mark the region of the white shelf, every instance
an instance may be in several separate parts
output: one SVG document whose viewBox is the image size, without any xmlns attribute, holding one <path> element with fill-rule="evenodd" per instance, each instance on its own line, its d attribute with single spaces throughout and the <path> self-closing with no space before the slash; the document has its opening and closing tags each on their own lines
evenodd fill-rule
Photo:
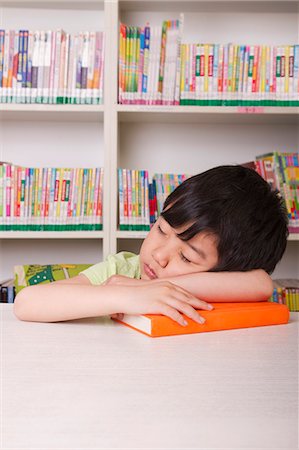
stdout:
<svg viewBox="0 0 299 450">
<path fill-rule="evenodd" d="M 0 0 L 0 7 L 21 8 L 28 8 L 51 9 L 56 9 L 85 10 L 104 10 L 104 0 L 48 0 Z"/>
<path fill-rule="evenodd" d="M 193 0 L 161 0 L 119 0 L 121 11 L 156 12 L 172 11 L 173 12 L 238 12 L 244 12 L 266 13 L 270 11 L 272 12 L 283 13 L 298 12 L 298 0 L 248 0 Z"/>
<path fill-rule="evenodd" d="M 148 233 L 147 231 L 122 231 L 118 230 L 116 233 L 116 237 L 119 239 L 145 239 Z"/>
<path fill-rule="evenodd" d="M 103 122 L 104 112 L 104 105 L 89 105 L 47 104 L 6 104 L 2 103 L 0 106 L 0 119 L 4 120 L 41 121 L 62 121 L 85 122 Z"/>
<path fill-rule="evenodd" d="M 103 239 L 104 235 L 104 231 L 86 231 L 50 232 L 45 231 L 37 232 L 32 231 L 24 232 L 20 232 L 13 231 L 9 232 L 0 232 L 0 239 L 5 239 L 3 240 L 10 239 Z"/>
<path fill-rule="evenodd" d="M 136 105 L 117 105 L 116 109 L 118 113 L 120 122 L 145 122 L 152 123 L 156 122 L 161 123 L 225 123 L 233 123 L 256 124 L 299 124 L 299 107 L 258 107 L 248 108 L 223 106 L 219 107 L 208 106 L 204 107 L 198 106 L 158 106 Z"/>
<path fill-rule="evenodd" d="M 143 239 L 147 236 L 148 232 L 144 231 L 140 232 L 141 231 L 122 231 L 118 230 L 116 233 L 116 237 L 119 239 Z M 290 233 L 288 237 L 288 241 L 299 241 L 299 233 Z"/>
</svg>

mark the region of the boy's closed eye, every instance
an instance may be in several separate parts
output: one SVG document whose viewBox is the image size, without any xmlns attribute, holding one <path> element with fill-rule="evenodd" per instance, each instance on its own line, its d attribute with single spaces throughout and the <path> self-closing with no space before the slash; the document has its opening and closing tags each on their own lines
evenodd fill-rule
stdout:
<svg viewBox="0 0 299 450">
<path fill-rule="evenodd" d="M 187 263 L 191 263 L 192 261 L 191 262 L 188 258 L 187 259 L 181 251 L 180 256 L 182 260 L 183 261 Z"/>
<path fill-rule="evenodd" d="M 180 253 L 180 257 L 182 261 L 188 264 L 192 263 L 194 261 L 192 261 L 184 255 L 182 251 Z M 160 224 L 159 223 L 158 227 L 157 227 L 160 234 L 165 236 L 167 235 L 166 231 L 163 230 Z"/>
<path fill-rule="evenodd" d="M 160 225 L 158 225 L 158 229 L 161 234 L 165 235 L 166 234 L 162 229 Z"/>
</svg>

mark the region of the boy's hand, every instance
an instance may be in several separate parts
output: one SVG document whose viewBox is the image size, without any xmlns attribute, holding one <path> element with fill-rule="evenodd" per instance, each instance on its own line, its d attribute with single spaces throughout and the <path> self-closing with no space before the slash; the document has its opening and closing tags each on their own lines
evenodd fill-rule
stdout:
<svg viewBox="0 0 299 450">
<path fill-rule="evenodd" d="M 112 287 L 110 291 L 113 297 L 112 301 L 120 311 L 112 315 L 112 317 L 121 319 L 123 313 L 136 315 L 143 314 L 162 314 L 167 316 L 186 327 L 187 323 L 181 313 L 201 324 L 205 323 L 205 319 L 201 317 L 195 309 L 211 310 L 213 307 L 205 302 L 198 299 L 186 290 L 167 281 L 138 280 L 116 275 L 110 278 L 103 284 L 108 287 Z"/>
</svg>

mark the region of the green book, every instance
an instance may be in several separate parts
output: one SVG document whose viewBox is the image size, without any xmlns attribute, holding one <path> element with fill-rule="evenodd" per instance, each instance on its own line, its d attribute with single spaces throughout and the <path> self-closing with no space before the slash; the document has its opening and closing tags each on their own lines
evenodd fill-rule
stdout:
<svg viewBox="0 0 299 450">
<path fill-rule="evenodd" d="M 16 294 L 24 288 L 28 286 L 35 285 L 41 283 L 49 283 L 55 281 L 62 280 L 74 277 L 84 270 L 91 266 L 93 264 L 64 264 L 44 265 L 40 265 L 34 264 L 32 265 L 18 265 L 14 266 L 14 274 Z"/>
</svg>

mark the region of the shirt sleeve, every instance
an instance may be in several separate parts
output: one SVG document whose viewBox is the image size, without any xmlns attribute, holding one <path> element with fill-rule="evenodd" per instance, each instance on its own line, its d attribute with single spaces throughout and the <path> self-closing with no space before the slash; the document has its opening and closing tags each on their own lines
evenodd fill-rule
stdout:
<svg viewBox="0 0 299 450">
<path fill-rule="evenodd" d="M 117 272 L 113 272 L 113 267 L 111 267 L 111 265 L 108 261 L 105 261 L 98 263 L 88 268 L 81 272 L 79 273 L 85 275 L 93 285 L 97 285 L 101 284 L 106 281 L 109 277 L 115 274 Z"/>
<path fill-rule="evenodd" d="M 89 280 L 93 285 L 98 285 L 103 283 L 111 276 L 116 274 L 138 279 L 140 278 L 140 270 L 139 255 L 134 254 L 129 252 L 121 252 L 115 255 L 109 255 L 105 261 L 96 264 L 81 272 L 80 273 L 84 274 Z"/>
</svg>

